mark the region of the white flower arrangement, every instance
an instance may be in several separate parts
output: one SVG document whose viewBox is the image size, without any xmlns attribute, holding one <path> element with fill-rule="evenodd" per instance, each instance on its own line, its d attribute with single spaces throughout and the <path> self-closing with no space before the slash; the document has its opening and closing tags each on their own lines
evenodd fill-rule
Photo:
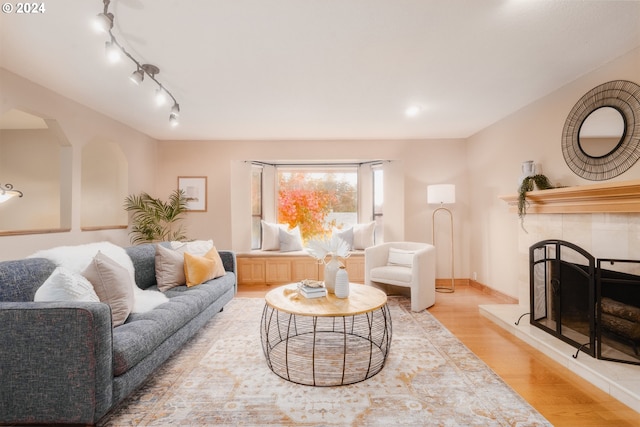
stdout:
<svg viewBox="0 0 640 427">
<path fill-rule="evenodd" d="M 348 243 L 343 239 L 337 236 L 332 236 L 330 239 L 314 240 L 309 241 L 306 249 L 310 255 L 324 264 L 327 256 L 345 258 L 349 257 L 350 253 Z"/>
</svg>

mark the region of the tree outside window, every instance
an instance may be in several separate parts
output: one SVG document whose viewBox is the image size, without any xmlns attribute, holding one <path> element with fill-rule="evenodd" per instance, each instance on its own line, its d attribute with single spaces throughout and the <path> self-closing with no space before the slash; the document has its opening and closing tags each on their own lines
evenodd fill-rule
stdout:
<svg viewBox="0 0 640 427">
<path fill-rule="evenodd" d="M 333 227 L 341 228 L 352 225 L 357 223 L 357 171 L 355 167 L 325 167 L 321 168 L 313 167 L 278 167 L 278 222 L 287 224 L 291 227 L 298 226 L 304 241 L 330 236 Z"/>
</svg>

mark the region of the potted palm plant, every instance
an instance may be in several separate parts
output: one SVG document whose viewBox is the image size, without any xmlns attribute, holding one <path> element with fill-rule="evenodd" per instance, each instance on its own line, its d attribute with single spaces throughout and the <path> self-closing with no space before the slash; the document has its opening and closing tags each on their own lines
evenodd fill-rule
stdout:
<svg viewBox="0 0 640 427">
<path fill-rule="evenodd" d="M 187 201 L 186 194 L 181 190 L 175 190 L 166 202 L 158 198 L 154 198 L 144 191 L 138 195 L 131 195 L 126 198 L 124 206 L 127 211 L 132 212 L 132 227 L 130 232 L 131 238 L 131 243 L 136 244 L 150 242 L 176 240 L 186 240 L 186 235 L 179 221 L 183 219 L 183 215 L 187 210 Z"/>
</svg>

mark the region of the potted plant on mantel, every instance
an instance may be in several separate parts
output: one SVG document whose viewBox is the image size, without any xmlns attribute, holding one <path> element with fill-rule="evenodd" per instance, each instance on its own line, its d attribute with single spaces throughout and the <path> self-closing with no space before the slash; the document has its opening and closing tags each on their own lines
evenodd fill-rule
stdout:
<svg viewBox="0 0 640 427">
<path fill-rule="evenodd" d="M 554 188 L 547 177 L 543 173 L 524 177 L 519 188 L 518 195 L 518 215 L 520 219 L 522 229 L 526 232 L 528 231 L 524 227 L 524 218 L 526 215 L 527 205 L 529 204 L 526 198 L 526 193 L 535 189 L 542 190 Z"/>
<path fill-rule="evenodd" d="M 187 211 L 187 198 L 184 191 L 177 189 L 170 196 L 167 202 L 151 196 L 147 193 L 143 192 L 138 195 L 131 195 L 126 198 L 124 206 L 127 211 L 133 212 L 132 218 L 131 243 L 135 244 L 149 242 L 177 240 L 186 240 L 186 235 L 182 227 L 178 222 L 183 219 L 182 214 Z"/>
</svg>

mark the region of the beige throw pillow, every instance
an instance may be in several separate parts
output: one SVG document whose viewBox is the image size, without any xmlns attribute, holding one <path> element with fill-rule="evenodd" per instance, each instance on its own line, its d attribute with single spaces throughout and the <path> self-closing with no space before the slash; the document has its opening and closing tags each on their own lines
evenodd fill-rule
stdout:
<svg viewBox="0 0 640 427">
<path fill-rule="evenodd" d="M 390 248 L 388 256 L 388 265 L 408 267 L 411 268 L 413 264 L 413 256 L 415 255 L 415 251 L 403 250 L 402 249 Z"/>
<path fill-rule="evenodd" d="M 155 263 L 155 270 L 158 289 L 163 292 L 178 286 L 185 285 L 186 281 L 184 270 L 184 254 L 175 250 L 169 249 L 159 244 L 156 244 Z"/>
<path fill-rule="evenodd" d="M 91 283 L 101 302 L 107 303 L 111 307 L 112 313 L 112 323 L 113 327 L 123 324 L 133 309 L 134 301 L 133 286 L 136 286 L 127 270 L 115 261 L 99 251 L 82 273 Z"/>
<path fill-rule="evenodd" d="M 376 223 L 374 222 L 363 224 L 356 224 L 353 228 L 353 249 L 358 250 L 363 250 L 369 247 L 374 246 L 374 235 Z"/>
</svg>

